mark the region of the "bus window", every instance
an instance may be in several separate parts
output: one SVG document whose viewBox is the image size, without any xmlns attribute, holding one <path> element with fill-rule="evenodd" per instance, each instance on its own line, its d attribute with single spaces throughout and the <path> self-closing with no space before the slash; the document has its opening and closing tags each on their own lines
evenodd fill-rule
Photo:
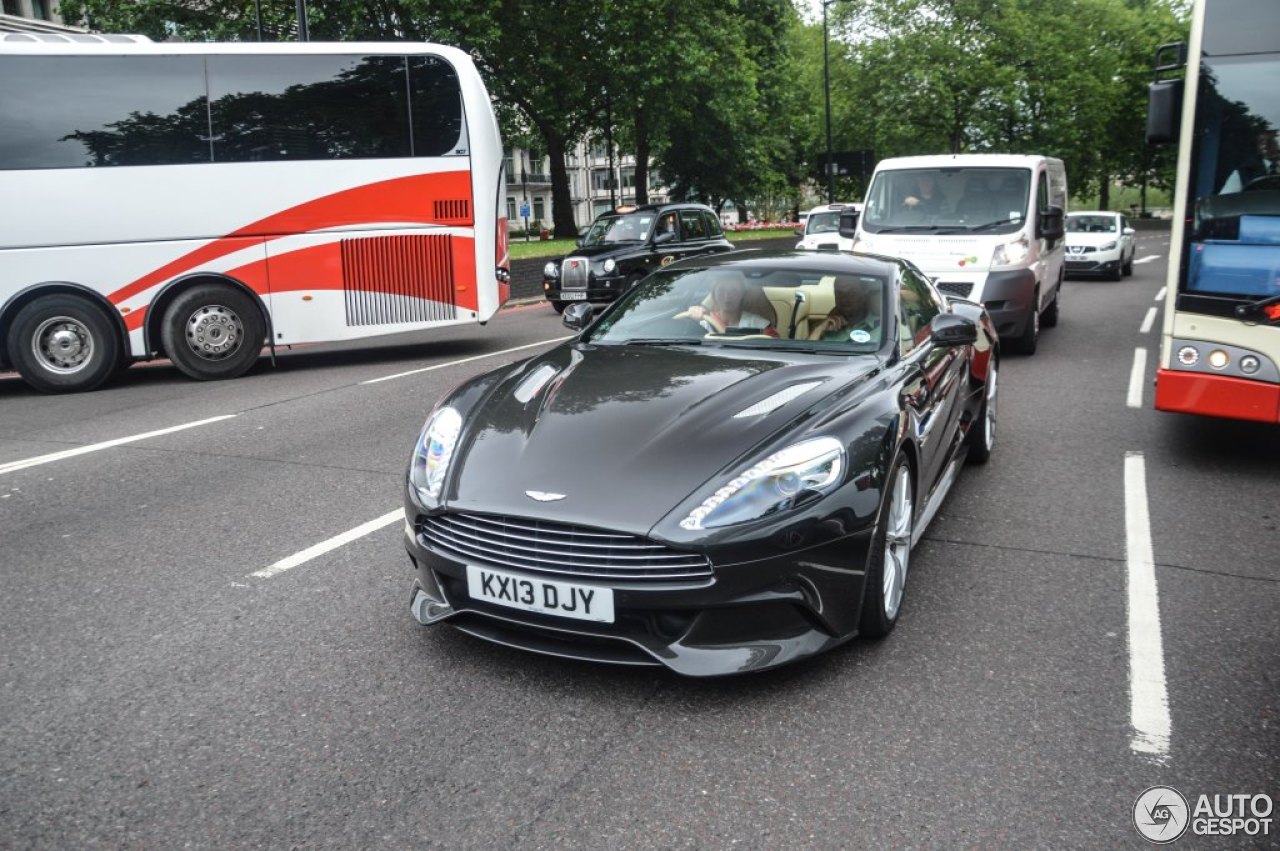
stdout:
<svg viewBox="0 0 1280 851">
<path fill-rule="evenodd" d="M 0 116 L 0 169 L 28 169 L 187 164 L 209 161 L 208 129 L 202 56 L 4 56 L 0 58 Z"/>
<path fill-rule="evenodd" d="M 409 72 L 414 156 L 441 156 L 467 152 L 468 143 L 465 137 L 459 84 L 455 70 L 442 60 L 434 57 L 409 57 Z"/>
</svg>

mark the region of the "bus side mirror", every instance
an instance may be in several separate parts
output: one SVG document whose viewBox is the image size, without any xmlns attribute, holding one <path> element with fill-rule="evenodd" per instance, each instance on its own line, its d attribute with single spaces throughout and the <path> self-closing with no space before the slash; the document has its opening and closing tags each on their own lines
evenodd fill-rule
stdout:
<svg viewBox="0 0 1280 851">
<path fill-rule="evenodd" d="M 856 232 L 856 228 L 859 216 L 856 212 L 842 212 L 839 217 L 839 233 L 841 237 L 850 239 L 854 238 Z"/>
<path fill-rule="evenodd" d="M 1149 91 L 1146 137 L 1147 143 L 1153 145 L 1171 144 L 1177 141 L 1179 132 L 1184 88 L 1184 81 L 1180 79 L 1160 81 L 1150 84 Z"/>
</svg>

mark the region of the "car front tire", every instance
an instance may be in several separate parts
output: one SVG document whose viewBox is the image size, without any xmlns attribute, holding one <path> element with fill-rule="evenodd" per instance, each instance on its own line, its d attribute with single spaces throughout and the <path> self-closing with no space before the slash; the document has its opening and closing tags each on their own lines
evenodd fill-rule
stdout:
<svg viewBox="0 0 1280 851">
<path fill-rule="evenodd" d="M 905 454 L 899 453 L 891 466 L 886 480 L 885 495 L 879 510 L 866 574 L 862 608 L 859 621 L 859 635 L 873 639 L 884 638 L 895 628 L 900 613 L 909 567 L 915 507 L 911 468 Z"/>
</svg>

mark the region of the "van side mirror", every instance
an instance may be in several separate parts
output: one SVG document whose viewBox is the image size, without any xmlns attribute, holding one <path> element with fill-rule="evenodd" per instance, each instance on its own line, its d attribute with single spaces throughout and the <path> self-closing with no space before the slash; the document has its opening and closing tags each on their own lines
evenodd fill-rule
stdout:
<svg viewBox="0 0 1280 851">
<path fill-rule="evenodd" d="M 1037 236 L 1045 239 L 1054 240 L 1062 238 L 1065 233 L 1065 218 L 1063 208 L 1051 205 L 1048 209 L 1039 213 L 1037 224 Z"/>
<path fill-rule="evenodd" d="M 592 306 L 586 302 L 579 301 L 569 305 L 563 313 L 562 322 L 568 328 L 579 331 L 585 328 L 590 322 L 593 312 Z"/>
<path fill-rule="evenodd" d="M 852 239 L 855 235 L 859 216 L 857 212 L 842 212 L 839 217 L 839 233 L 842 238 Z"/>
</svg>

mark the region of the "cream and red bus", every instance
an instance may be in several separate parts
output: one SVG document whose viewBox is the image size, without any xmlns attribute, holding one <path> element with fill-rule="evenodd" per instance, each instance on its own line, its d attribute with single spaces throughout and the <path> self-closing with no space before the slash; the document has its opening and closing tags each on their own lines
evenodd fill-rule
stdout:
<svg viewBox="0 0 1280 851">
<path fill-rule="evenodd" d="M 165 357 L 193 379 L 226 379 L 246 372 L 267 347 L 346 340 L 488 320 L 508 297 L 507 227 L 501 205 L 503 155 L 497 124 L 484 84 L 468 55 L 454 48 L 429 44 L 347 43 L 263 44 L 174 44 L 124 36 L 0 34 L 0 337 L 0 370 L 14 368 L 28 383 L 47 392 L 90 390 L 133 361 Z"/>
<path fill-rule="evenodd" d="M 1195 0 L 1188 45 L 1166 45 L 1157 64 L 1157 75 L 1172 77 L 1153 84 L 1147 125 L 1149 141 L 1179 143 L 1173 224 L 1155 407 L 1160 410 L 1275 423 L 1280 422 L 1280 3 L 1275 0 Z"/>
</svg>

